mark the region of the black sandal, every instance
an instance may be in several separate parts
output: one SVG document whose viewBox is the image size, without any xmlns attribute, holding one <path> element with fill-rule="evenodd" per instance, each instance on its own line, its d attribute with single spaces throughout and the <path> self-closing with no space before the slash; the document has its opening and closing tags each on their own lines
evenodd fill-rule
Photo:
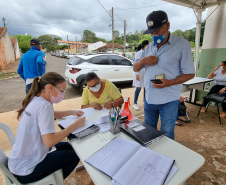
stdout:
<svg viewBox="0 0 226 185">
<path fill-rule="evenodd" d="M 186 123 L 190 123 L 190 120 L 183 120 L 179 118 L 178 117 L 179 120 Z"/>
<path fill-rule="evenodd" d="M 182 126 L 182 123 L 175 123 L 175 125 L 180 126 Z"/>
</svg>

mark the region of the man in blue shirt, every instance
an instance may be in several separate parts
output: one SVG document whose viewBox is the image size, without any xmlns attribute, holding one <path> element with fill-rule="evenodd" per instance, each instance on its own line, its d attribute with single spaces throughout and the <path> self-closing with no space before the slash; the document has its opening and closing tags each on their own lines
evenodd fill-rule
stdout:
<svg viewBox="0 0 226 185">
<path fill-rule="evenodd" d="M 145 73 L 144 82 L 146 93 L 146 99 L 144 103 L 145 123 L 157 128 L 158 119 L 160 114 L 161 122 L 161 130 L 168 138 L 174 139 L 174 135 L 175 123 L 177 119 L 179 101 L 182 89 L 182 84 L 195 77 L 195 72 L 190 43 L 183 38 L 173 35 L 169 32 L 170 24 L 167 15 L 164 11 L 154 11 L 147 16 L 146 21 L 148 28 L 144 33 L 152 36 L 153 40 L 145 49 L 142 54 L 140 60 L 136 60 L 133 68 L 135 72 L 139 71 L 143 68 L 145 68 Z M 150 82 L 154 79 L 161 79 L 159 84 Z"/>
<path fill-rule="evenodd" d="M 41 44 L 39 40 L 37 39 L 32 39 L 30 42 L 31 49 L 26 52 L 22 57 L 19 64 L 17 72 L 20 76 L 25 81 L 26 85 L 26 93 L 27 95 L 30 89 L 34 78 L 38 76 L 41 76 L 46 73 L 45 72 L 46 63 L 45 60 L 45 53 L 41 51 Z"/>
</svg>

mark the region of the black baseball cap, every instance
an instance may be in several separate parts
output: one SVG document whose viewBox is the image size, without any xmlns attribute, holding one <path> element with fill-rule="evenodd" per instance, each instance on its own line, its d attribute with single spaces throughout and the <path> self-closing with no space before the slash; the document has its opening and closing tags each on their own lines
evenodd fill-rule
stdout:
<svg viewBox="0 0 226 185">
<path fill-rule="evenodd" d="M 146 21 L 148 28 L 143 34 L 146 34 L 151 33 L 157 30 L 163 26 L 164 24 L 168 22 L 168 18 L 167 14 L 163 11 L 159 10 L 160 11 L 154 11 L 147 16 Z"/>
<path fill-rule="evenodd" d="M 33 39 L 30 41 L 30 45 L 41 45 L 40 41 L 39 40 L 34 38 L 35 39 Z"/>
</svg>

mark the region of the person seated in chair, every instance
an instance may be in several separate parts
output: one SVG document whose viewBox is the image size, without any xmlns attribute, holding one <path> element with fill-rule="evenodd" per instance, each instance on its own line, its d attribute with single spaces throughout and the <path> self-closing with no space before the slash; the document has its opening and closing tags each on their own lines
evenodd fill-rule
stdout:
<svg viewBox="0 0 226 185">
<path fill-rule="evenodd" d="M 121 94 L 115 85 L 111 82 L 107 80 L 101 79 L 97 76 L 97 74 L 93 72 L 88 72 L 85 77 L 85 81 L 87 85 L 84 90 L 82 96 L 82 104 L 81 108 L 83 109 L 86 108 L 91 107 L 98 110 L 102 110 L 103 106 L 107 109 L 110 109 L 117 105 L 120 106 L 124 103 L 124 100 Z"/>
<path fill-rule="evenodd" d="M 16 140 L 12 150 L 9 156 L 8 165 L 9 170 L 11 171 L 20 183 L 25 184 L 32 183 L 40 180 L 60 169 L 62 169 L 64 179 L 68 177 L 75 168 L 79 162 L 79 158 L 71 146 L 68 142 L 61 142 L 63 139 L 76 129 L 85 125 L 85 117 L 77 119 L 68 127 L 61 131 L 55 132 L 55 127 L 54 118 L 60 118 L 71 115 L 75 115 L 80 116 L 84 114 L 84 112 L 76 110 L 54 111 L 53 103 L 60 103 L 63 99 L 67 85 L 65 79 L 57 73 L 53 72 L 45 73 L 39 80 L 39 77 L 34 78 L 31 88 L 22 103 L 22 108 L 17 111 L 18 113 L 17 118 L 20 120 L 16 136 Z M 51 153 L 48 153 L 50 148 L 55 146 L 57 150 Z"/>
<path fill-rule="evenodd" d="M 209 79 L 215 77 L 214 84 L 214 85 L 209 92 L 208 95 L 218 93 L 224 96 L 226 96 L 226 61 L 222 61 L 207 77 Z M 226 103 L 222 103 L 222 107 L 223 111 L 220 113 L 220 117 L 225 117 L 226 115 Z M 202 109 L 201 110 L 202 113 L 205 113 L 206 111 L 206 107 L 209 102 L 205 100 L 204 100 Z"/>
</svg>

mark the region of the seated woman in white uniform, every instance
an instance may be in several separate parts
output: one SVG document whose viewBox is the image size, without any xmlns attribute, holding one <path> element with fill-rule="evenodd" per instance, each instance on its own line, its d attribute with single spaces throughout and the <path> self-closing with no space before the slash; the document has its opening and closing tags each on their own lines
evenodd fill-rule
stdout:
<svg viewBox="0 0 226 185">
<path fill-rule="evenodd" d="M 85 125 L 85 117 L 78 119 L 63 131 L 55 132 L 55 125 L 54 118 L 60 118 L 65 116 L 74 115 L 80 116 L 84 114 L 84 112 L 75 110 L 59 111 L 54 111 L 53 103 L 58 103 L 63 100 L 67 84 L 62 76 L 54 72 L 50 72 L 43 75 L 40 79 L 37 76 L 33 81 L 31 89 L 23 101 L 22 107 L 18 112 L 18 119 L 20 118 L 19 126 L 18 126 L 15 143 L 9 156 L 8 165 L 9 170 L 14 174 L 18 181 L 24 184 L 35 182 L 62 168 L 64 180 L 73 171 L 79 162 L 79 158 L 69 143 L 65 142 L 61 142 L 64 138 L 76 129 Z M 54 145 L 57 150 L 48 154 L 49 148 L 53 147 Z"/>
<path fill-rule="evenodd" d="M 222 96 L 226 96 L 226 61 L 222 61 L 207 77 L 209 79 L 215 77 L 214 81 L 214 85 L 209 92 L 208 95 L 212 94 L 217 93 L 221 94 Z M 225 117 L 226 115 L 226 103 L 222 103 L 222 107 L 223 111 L 220 113 L 220 117 Z M 203 113 L 207 112 L 206 111 L 206 107 L 209 102 L 205 100 L 204 101 L 203 107 L 201 111 Z"/>
</svg>

